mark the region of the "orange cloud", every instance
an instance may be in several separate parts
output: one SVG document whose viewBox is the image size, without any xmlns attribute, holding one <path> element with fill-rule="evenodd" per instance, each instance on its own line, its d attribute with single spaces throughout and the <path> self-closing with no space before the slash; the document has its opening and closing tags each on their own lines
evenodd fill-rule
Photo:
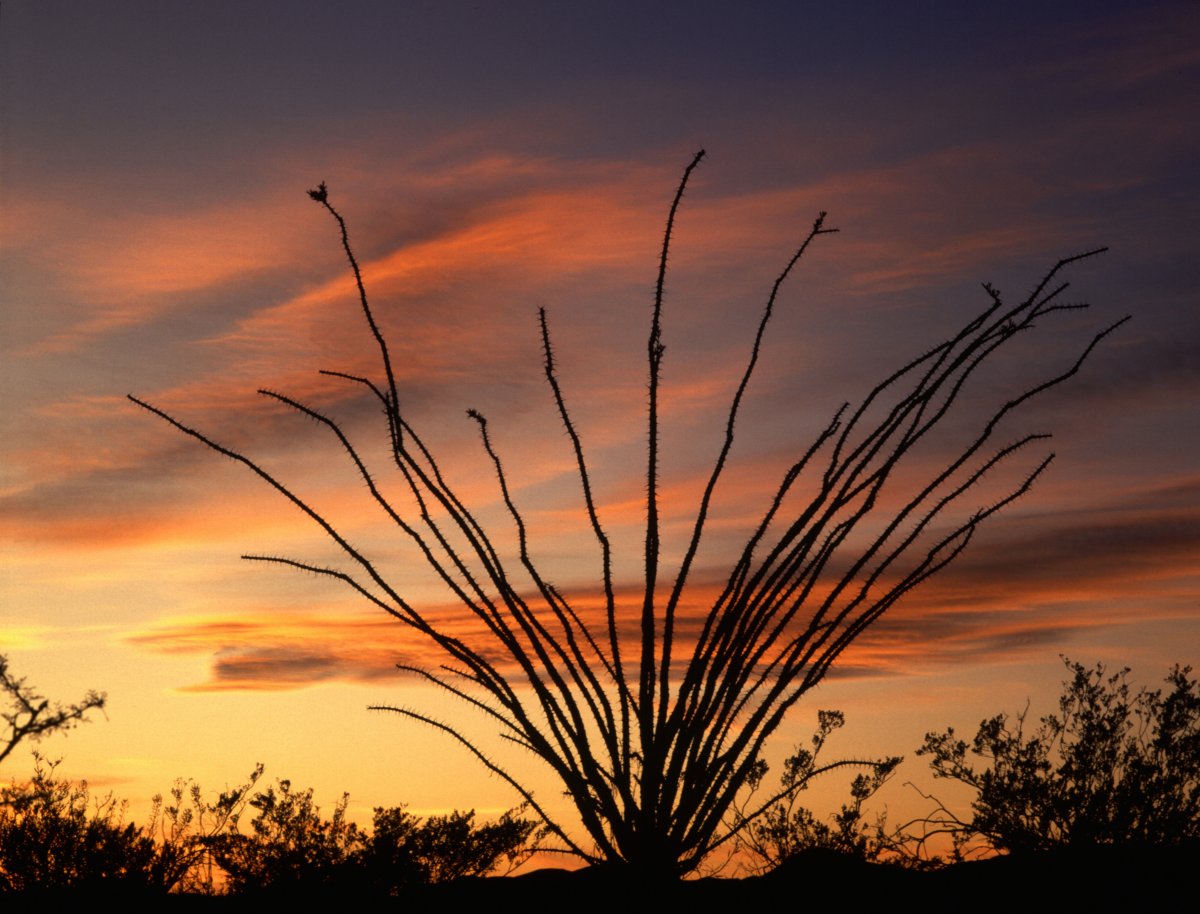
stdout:
<svg viewBox="0 0 1200 914">
<path fill-rule="evenodd" d="M 172 210 L 161 213 L 105 210 L 100 217 L 104 225 L 95 225 L 95 210 L 80 211 L 82 205 L 57 204 L 58 222 L 65 238 L 59 263 L 67 293 L 86 302 L 86 308 L 66 317 L 64 328 L 49 333 L 25 352 L 32 355 L 72 351 L 113 330 L 144 324 L 179 306 L 185 293 L 216 288 L 294 263 L 295 252 L 312 242 L 316 227 L 291 217 L 296 207 L 289 195 L 276 192 L 249 199 L 224 199 L 182 212 Z M 89 225 L 91 230 L 80 238 L 79 225 Z"/>
<path fill-rule="evenodd" d="M 895 607 L 854 644 L 835 674 L 842 677 L 892 675 L 916 665 L 970 662 L 985 663 L 1065 644 L 1081 633 L 1126 624 L 1131 606 L 1150 586 L 1195 580 L 1191 560 L 1200 544 L 1200 506 L 1185 510 L 1167 503 L 1197 496 L 1195 480 L 1183 480 L 1159 490 L 1154 497 L 1163 507 L 1105 511 L 1104 518 L 1066 515 L 1056 520 L 1041 519 L 1031 531 L 1029 518 L 1002 518 L 980 534 L 980 544 Z M 202 689 L 292 689 L 331 679 L 361 681 L 391 676 L 395 662 L 433 668 L 446 660 L 440 650 L 385 616 L 348 618 L 281 611 L 232 618 L 216 617 L 168 622 L 133 637 L 132 642 L 149 650 L 208 654 L 213 657 L 212 678 Z M 729 568 L 710 564 L 697 567 L 682 605 L 679 621 L 679 667 L 722 585 Z M 431 604 L 428 613 L 442 631 L 484 648 L 485 655 L 513 670 L 506 656 L 465 607 Z M 623 578 L 618 596 L 623 644 L 628 652 L 636 641 L 640 585 L 635 578 Z M 601 641 L 604 625 L 597 581 L 587 587 L 577 582 L 566 595 Z M 666 563 L 660 585 L 660 600 L 665 600 L 675 567 Z M 1171 618 L 1170 600 L 1159 599 L 1156 618 Z M 1184 598 L 1176 613 L 1186 617 L 1194 610 Z M 820 599 L 827 585 L 819 585 L 812 599 Z"/>
</svg>

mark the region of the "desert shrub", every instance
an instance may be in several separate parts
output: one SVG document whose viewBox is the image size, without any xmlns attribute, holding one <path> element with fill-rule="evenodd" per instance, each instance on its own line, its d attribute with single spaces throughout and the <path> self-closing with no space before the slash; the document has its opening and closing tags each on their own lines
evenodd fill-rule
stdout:
<svg viewBox="0 0 1200 914">
<path fill-rule="evenodd" d="M 876 860 L 893 846 L 886 832 L 886 819 L 880 818 L 869 824 L 864 819 L 863 806 L 891 777 L 902 758 L 897 756 L 878 759 L 845 759 L 820 765 L 819 758 L 830 735 L 846 723 L 841 711 L 823 711 L 818 712 L 818 727 L 811 739 L 811 748 L 800 746 L 785 760 L 779 786 L 767 800 L 752 808 L 750 803 L 769 769 L 761 760 L 750 778 L 751 797 L 734 809 L 734 814 L 745 821 L 735 820 L 731 827 L 739 834 L 739 847 L 749 857 L 746 866 L 753 872 L 763 872 L 774 868 L 805 851 L 818 849 L 831 851 L 864 860 Z M 821 819 L 799 802 L 801 795 L 818 775 L 848 767 L 862 767 L 868 770 L 856 775 L 850 785 L 850 799 L 828 820 Z"/>
<path fill-rule="evenodd" d="M 370 885 L 392 895 L 408 885 L 442 883 L 465 877 L 484 876 L 498 872 L 507 873 L 528 860 L 536 850 L 541 833 L 536 823 L 522 817 L 524 806 L 508 810 L 495 822 L 475 823 L 473 810 L 421 819 L 408 813 L 401 807 L 375 809 L 373 830 L 362 853 Z"/>
<path fill-rule="evenodd" d="M 149 822 L 144 832 L 156 842 L 160 883 L 170 890 L 198 894 L 214 894 L 225 887 L 225 873 L 218 863 L 214 852 L 226 835 L 236 834 L 240 818 L 253 795 L 252 791 L 264 770 L 260 762 L 243 785 L 221 792 L 213 802 L 205 800 L 199 783 L 181 778 L 177 779 L 169 792 L 169 801 L 160 794 L 154 797 Z"/>
<path fill-rule="evenodd" d="M 225 875 L 224 888 L 230 893 L 313 891 L 351 892 L 395 895 L 410 887 L 511 870 L 534 854 L 540 833 L 535 822 L 522 818 L 523 807 L 509 810 L 494 822 L 476 823 L 474 810 L 423 819 L 407 812 L 403 807 L 375 808 L 373 828 L 369 833 L 346 819 L 348 795 L 344 793 L 327 820 L 313 801 L 313 790 L 296 791 L 289 780 L 281 780 L 244 802 L 257 813 L 247 834 L 240 832 L 236 816 L 231 816 L 222 833 L 201 840 Z"/>
<path fill-rule="evenodd" d="M 1032 734 L 1026 735 L 1027 709 L 1012 718 L 1003 713 L 982 721 L 971 743 L 958 738 L 953 728 L 928 734 L 918 754 L 929 756 L 934 776 L 966 784 L 976 792 L 970 819 L 959 818 L 942 803 L 925 822 L 929 834 L 950 833 L 960 856 L 973 846 L 1016 854 L 1065 846 L 1126 845 L 1172 845 L 1200 840 L 1200 688 L 1189 667 L 1174 666 L 1166 678 L 1169 689 L 1130 691 L 1127 668 L 1109 676 L 1101 663 L 1091 670 L 1063 658 L 1071 677 L 1065 681 L 1057 715 L 1044 716 Z M 985 761 L 977 768 L 969 755 Z"/>
<path fill-rule="evenodd" d="M 28 784 L 14 783 L 3 791 L 0 804 L 0 891 L 94 890 L 120 887 L 163 888 L 155 843 L 135 825 L 124 821 L 125 806 L 110 795 L 92 801 L 86 781 L 74 782 L 55 777 L 56 763 L 35 754 L 35 770 Z"/>
<path fill-rule="evenodd" d="M 353 881 L 365 838 L 354 823 L 347 822 L 345 814 L 349 794 L 344 794 L 335 807 L 332 819 L 324 819 L 314 802 L 312 789 L 295 791 L 288 779 L 277 780 L 278 789 L 269 787 L 249 800 L 247 805 L 259 811 L 251 824 L 251 834 L 238 833 L 235 822 L 230 831 L 207 840 L 217 863 L 227 875 L 226 885 L 229 892 L 285 891 L 302 887 L 332 886 Z"/>
</svg>

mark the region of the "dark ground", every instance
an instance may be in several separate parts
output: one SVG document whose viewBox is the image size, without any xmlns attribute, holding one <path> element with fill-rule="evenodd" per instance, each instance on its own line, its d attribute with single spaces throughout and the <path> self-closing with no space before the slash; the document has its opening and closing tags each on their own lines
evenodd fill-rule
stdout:
<svg viewBox="0 0 1200 914">
<path fill-rule="evenodd" d="M 358 897 L 344 890 L 324 896 L 319 890 L 242 897 L 150 896 L 115 892 L 0 896 L 0 911 L 95 910 L 105 912 L 227 912 L 326 911 L 337 914 L 379 911 L 489 914 L 559 912 L 567 914 L 665 912 L 748 914 L 807 911 L 866 912 L 1056 912 L 1182 912 L 1200 910 L 1200 845 L 1176 848 L 1067 850 L 1024 858 L 998 857 L 924 873 L 821 853 L 807 854 L 762 877 L 739 879 L 710 878 L 650 886 L 614 870 L 541 870 L 516 877 L 475 879 L 415 889 L 399 898 Z"/>
</svg>

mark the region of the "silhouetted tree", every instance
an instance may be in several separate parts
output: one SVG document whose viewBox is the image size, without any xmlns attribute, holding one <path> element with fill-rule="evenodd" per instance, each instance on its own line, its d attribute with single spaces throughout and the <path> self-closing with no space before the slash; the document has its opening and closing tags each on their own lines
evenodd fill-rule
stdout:
<svg viewBox="0 0 1200 914">
<path fill-rule="evenodd" d="M 16 678 L 11 674 L 7 657 L 0 654 L 0 701 L 3 707 L 0 714 L 7 730 L 0 739 L 0 762 L 4 761 L 23 740 L 36 741 L 49 734 L 68 730 L 86 719 L 89 711 L 103 709 L 107 698 L 102 692 L 89 691 L 79 703 L 66 705 L 48 700 L 27 684 L 25 678 Z"/>
<path fill-rule="evenodd" d="M 674 575 L 663 573 L 659 496 L 661 320 L 671 235 L 687 182 L 704 154 L 698 153 L 683 174 L 667 216 L 647 341 L 648 392 L 645 537 L 640 553 L 645 576 L 635 605 L 618 604 L 610 539 L 603 529 L 581 440 L 561 390 L 545 310 L 539 312 L 545 376 L 577 462 L 585 522 L 598 544 L 603 624 L 588 624 L 576 600 L 552 584 L 531 555 L 524 520 L 482 414 L 470 410 L 517 536 L 518 560 L 503 559 L 495 537 L 460 498 L 404 412 L 389 349 L 368 299 L 344 219 L 332 205 L 325 184 L 308 193 L 336 221 L 380 362 L 380 380 L 329 371 L 325 374 L 361 387 L 380 406 L 398 482 L 417 507 L 410 515 L 380 487 L 340 422 L 282 393 L 264 389 L 259 393 L 317 423 L 338 442 L 377 505 L 479 623 L 479 634 L 460 639 L 406 599 L 376 562 L 312 504 L 257 463 L 138 398 L 129 399 L 212 449 L 246 466 L 305 513 L 346 554 L 350 571 L 274 555 L 244 556 L 337 579 L 429 641 L 447 660 L 436 670 L 400 667 L 472 705 L 552 770 L 573 802 L 585 836 L 559 822 L 525 785 L 459 729 L 414 708 L 387 708 L 449 734 L 521 795 L 565 847 L 587 861 L 623 863 L 652 878 L 674 878 L 735 837 L 725 826 L 733 802 L 759 764 L 762 748 L 798 700 L 821 681 L 843 651 L 901 598 L 960 555 L 983 522 L 1026 493 L 1053 458 L 1042 457 L 999 495 L 965 508 L 963 500 L 1015 454 L 1047 435 L 1029 433 L 1001 445 L 994 442 L 999 423 L 1032 398 L 1073 376 L 1113 325 L 1094 335 L 1062 369 L 1013 390 L 1000 404 L 977 415 L 964 443 L 939 465 L 913 459 L 962 399 L 965 386 L 994 354 L 1017 346 L 1062 313 L 1087 306 L 1062 302 L 1064 268 L 1100 251 L 1062 259 L 1015 305 L 987 285 L 987 306 L 945 339 L 884 378 L 855 409 L 845 403 L 784 474 L 693 637 L 680 638 L 679 617 L 716 488 L 731 450 L 737 417 L 782 285 L 812 243 L 830 232 L 821 213 L 771 287 L 726 419 L 724 437 Z M 743 827 L 767 808 L 744 816 Z"/>
<path fill-rule="evenodd" d="M 1063 658 L 1071 674 L 1059 702 L 1059 714 L 1043 717 L 1032 734 L 1026 734 L 1027 708 L 1013 718 L 1004 713 L 983 721 L 970 743 L 958 738 L 953 728 L 928 735 L 918 755 L 928 755 L 935 776 L 963 783 L 976 791 L 970 819 L 962 819 L 942 803 L 925 822 L 927 838 L 939 833 L 953 836 L 960 856 L 973 844 L 1015 854 L 1066 846 L 1123 845 L 1171 845 L 1200 841 L 1200 686 L 1187 667 L 1175 666 L 1166 678 L 1169 691 L 1143 689 L 1131 694 L 1126 668 L 1109 676 L 1101 663 L 1091 670 Z M 969 755 L 983 761 L 978 768 Z"/>
</svg>

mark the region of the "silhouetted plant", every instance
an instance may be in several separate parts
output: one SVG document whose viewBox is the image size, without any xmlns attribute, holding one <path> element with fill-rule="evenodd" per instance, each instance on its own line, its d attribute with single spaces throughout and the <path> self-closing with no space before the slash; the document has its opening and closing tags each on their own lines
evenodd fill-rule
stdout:
<svg viewBox="0 0 1200 914">
<path fill-rule="evenodd" d="M 170 802 L 165 801 L 161 794 L 154 797 L 149 822 L 144 832 L 156 842 L 158 883 L 168 890 L 197 894 L 213 894 L 226 889 L 224 872 L 217 861 L 213 847 L 219 847 L 227 835 L 236 834 L 241 816 L 253 797 L 252 791 L 263 773 L 263 766 L 260 762 L 243 785 L 221 792 L 214 802 L 205 801 L 200 784 L 179 778 L 170 789 Z"/>
<path fill-rule="evenodd" d="M 313 790 L 295 791 L 287 779 L 277 781 L 278 789 L 271 787 L 248 800 L 249 806 L 259 811 L 251 824 L 253 834 L 241 834 L 234 829 L 207 840 L 217 863 L 226 872 L 228 890 L 235 893 L 267 891 L 285 891 L 301 887 L 349 885 L 354 883 L 364 837 L 355 824 L 347 821 L 345 815 L 349 794 L 342 794 L 331 819 L 324 819 L 313 801 Z"/>
<path fill-rule="evenodd" d="M 803 852 L 815 849 L 826 850 L 863 860 L 877 861 L 882 854 L 893 850 L 894 836 L 888 836 L 885 817 L 869 825 L 863 819 L 863 806 L 891 777 L 903 757 L 895 756 L 879 759 L 846 759 L 818 765 L 821 753 L 830 735 L 846 723 L 841 711 L 818 711 L 818 727 L 811 739 L 811 748 L 797 746 L 794 754 L 785 759 L 779 786 L 765 802 L 754 800 L 768 770 L 766 763 L 761 761 L 748 780 L 751 795 L 733 804 L 731 830 L 738 834 L 738 847 L 749 856 L 748 870 L 755 873 L 767 872 Z M 830 821 L 822 821 L 798 802 L 801 795 L 817 775 L 848 767 L 862 767 L 869 770 L 856 775 L 850 784 L 850 799 Z"/>
<path fill-rule="evenodd" d="M 1133 694 L 1127 681 L 1128 668 L 1109 676 L 1101 663 L 1091 670 L 1063 658 L 1072 678 L 1065 681 L 1058 714 L 1043 717 L 1033 734 L 1026 735 L 1027 708 L 1014 718 L 1002 713 L 982 722 L 970 745 L 952 730 L 928 734 L 919 755 L 928 755 L 935 776 L 963 783 L 976 791 L 970 819 L 963 819 L 941 803 L 925 822 L 925 840 L 938 833 L 952 836 L 959 858 L 980 847 L 1015 854 L 1067 846 L 1118 845 L 1171 845 L 1200 841 L 1200 687 L 1188 668 L 1175 666 L 1166 678 L 1170 691 L 1142 689 Z M 967 752 L 985 762 L 978 769 Z"/>
<path fill-rule="evenodd" d="M 407 887 L 425 884 L 430 880 L 413 852 L 413 837 L 420 825 L 420 818 L 409 813 L 402 807 L 374 808 L 373 831 L 370 841 L 363 854 L 364 882 L 374 890 L 385 895 L 397 894 Z"/>
<path fill-rule="evenodd" d="M 56 762 L 49 762 L 36 753 L 33 778 L 26 784 L 13 784 L 3 791 L 5 803 L 0 804 L 0 892 L 72 890 L 94 890 L 119 887 L 160 888 L 156 846 L 136 825 L 124 821 L 125 805 L 109 795 L 92 802 L 86 781 L 72 782 L 55 777 Z"/>
<path fill-rule="evenodd" d="M 36 741 L 49 734 L 68 730 L 86 719 L 89 711 L 104 709 L 106 695 L 90 690 L 79 703 L 68 705 L 50 701 L 27 685 L 24 678 L 17 678 L 10 674 L 7 656 L 0 655 L 0 699 L 4 706 L 0 713 L 7 731 L 0 739 L 0 762 L 4 761 L 22 740 Z"/>
<path fill-rule="evenodd" d="M 403 807 L 375 808 L 372 832 L 362 853 L 367 885 L 388 894 L 397 894 L 407 886 L 443 883 L 466 877 L 507 874 L 527 861 L 538 850 L 541 834 L 536 822 L 522 818 L 524 807 L 510 809 L 494 822 L 476 823 L 474 811 L 456 811 L 444 816 L 433 816 L 423 820 L 406 812 Z"/>
<path fill-rule="evenodd" d="M 408 518 L 378 484 L 340 422 L 282 393 L 264 389 L 259 393 L 314 421 L 337 440 L 378 506 L 479 623 L 480 631 L 467 639 L 452 635 L 400 593 L 377 563 L 307 501 L 256 463 L 136 397 L 131 400 L 214 450 L 245 465 L 307 515 L 347 555 L 352 571 L 274 555 L 244 556 L 337 579 L 431 642 L 447 659 L 437 670 L 402 668 L 468 702 L 554 771 L 573 804 L 586 838 L 557 820 L 522 781 L 482 751 L 471 736 L 414 708 L 387 708 L 449 734 L 514 788 L 568 849 L 589 862 L 623 862 L 652 877 L 673 877 L 689 871 L 735 835 L 725 827 L 732 804 L 758 765 L 762 748 L 800 698 L 821 681 L 842 652 L 898 600 L 959 556 L 983 522 L 1027 492 L 1053 459 L 1048 454 L 1000 495 L 950 516 L 985 477 L 1044 434 L 1027 434 L 1000 446 L 993 442 L 999 423 L 1025 402 L 1071 377 L 1115 324 L 1096 334 L 1060 372 L 1018 388 L 996 408 L 984 411 L 960 447 L 937 466 L 912 459 L 960 401 L 965 387 L 982 365 L 1061 313 L 1086 307 L 1062 302 L 1064 268 L 1099 251 L 1059 260 L 1021 303 L 1008 306 L 990 285 L 987 306 L 951 335 L 884 378 L 853 411 L 846 403 L 785 473 L 694 636 L 682 641 L 677 623 L 714 494 L 733 444 L 735 423 L 781 286 L 813 241 L 832 232 L 821 213 L 772 286 L 726 419 L 724 437 L 674 577 L 663 576 L 659 488 L 661 321 L 668 255 L 678 207 L 702 152 L 686 168 L 667 216 L 647 341 L 648 401 L 644 575 L 636 605 L 619 605 L 610 540 L 603 529 L 583 446 L 561 390 L 545 312 L 539 312 L 545 376 L 577 462 L 585 517 L 598 549 L 604 623 L 588 624 L 577 600 L 552 584 L 531 555 L 524 521 L 482 414 L 470 410 L 515 529 L 520 568 L 502 558 L 494 537 L 463 502 L 404 413 L 389 348 L 368 299 L 344 219 L 330 202 L 325 184 L 308 193 L 335 219 L 380 360 L 382 381 L 329 370 L 326 374 L 361 387 L 382 409 L 393 463 L 418 515 Z"/>
<path fill-rule="evenodd" d="M 424 819 L 406 812 L 403 807 L 375 808 L 372 830 L 368 833 L 346 819 L 347 794 L 343 794 L 330 819 L 323 818 L 313 799 L 313 790 L 296 791 L 288 780 L 279 780 L 276 786 L 242 801 L 258 811 L 247 834 L 239 830 L 237 816 L 230 816 L 220 832 L 202 839 L 225 874 L 224 888 L 233 894 L 330 890 L 395 896 L 410 887 L 490 874 L 503 867 L 506 872 L 526 861 L 537 850 L 538 825 L 521 817 L 522 808 L 511 809 L 494 822 L 475 823 L 473 810 Z"/>
<path fill-rule="evenodd" d="M 347 795 L 343 794 L 330 819 L 323 818 L 310 790 L 298 791 L 286 780 L 256 792 L 264 767 L 258 764 L 246 782 L 207 801 L 199 785 L 181 778 L 172 786 L 170 802 L 155 796 L 147 828 L 124 821 L 127 804 L 110 794 L 93 800 L 86 782 L 73 782 L 56 777 L 57 764 L 35 754 L 35 773 L 27 783 L 14 782 L 0 793 L 0 892 L 118 889 L 163 894 L 170 892 L 199 894 L 312 893 L 325 898 L 342 892 L 358 896 L 402 894 L 404 889 L 466 877 L 509 872 L 536 853 L 541 833 L 536 822 L 522 818 L 523 807 L 509 810 L 493 822 L 476 822 L 473 810 L 422 819 L 399 807 L 374 810 L 374 828 L 368 833 L 346 819 Z M 240 822 L 248 809 L 257 811 L 247 830 Z"/>
</svg>

